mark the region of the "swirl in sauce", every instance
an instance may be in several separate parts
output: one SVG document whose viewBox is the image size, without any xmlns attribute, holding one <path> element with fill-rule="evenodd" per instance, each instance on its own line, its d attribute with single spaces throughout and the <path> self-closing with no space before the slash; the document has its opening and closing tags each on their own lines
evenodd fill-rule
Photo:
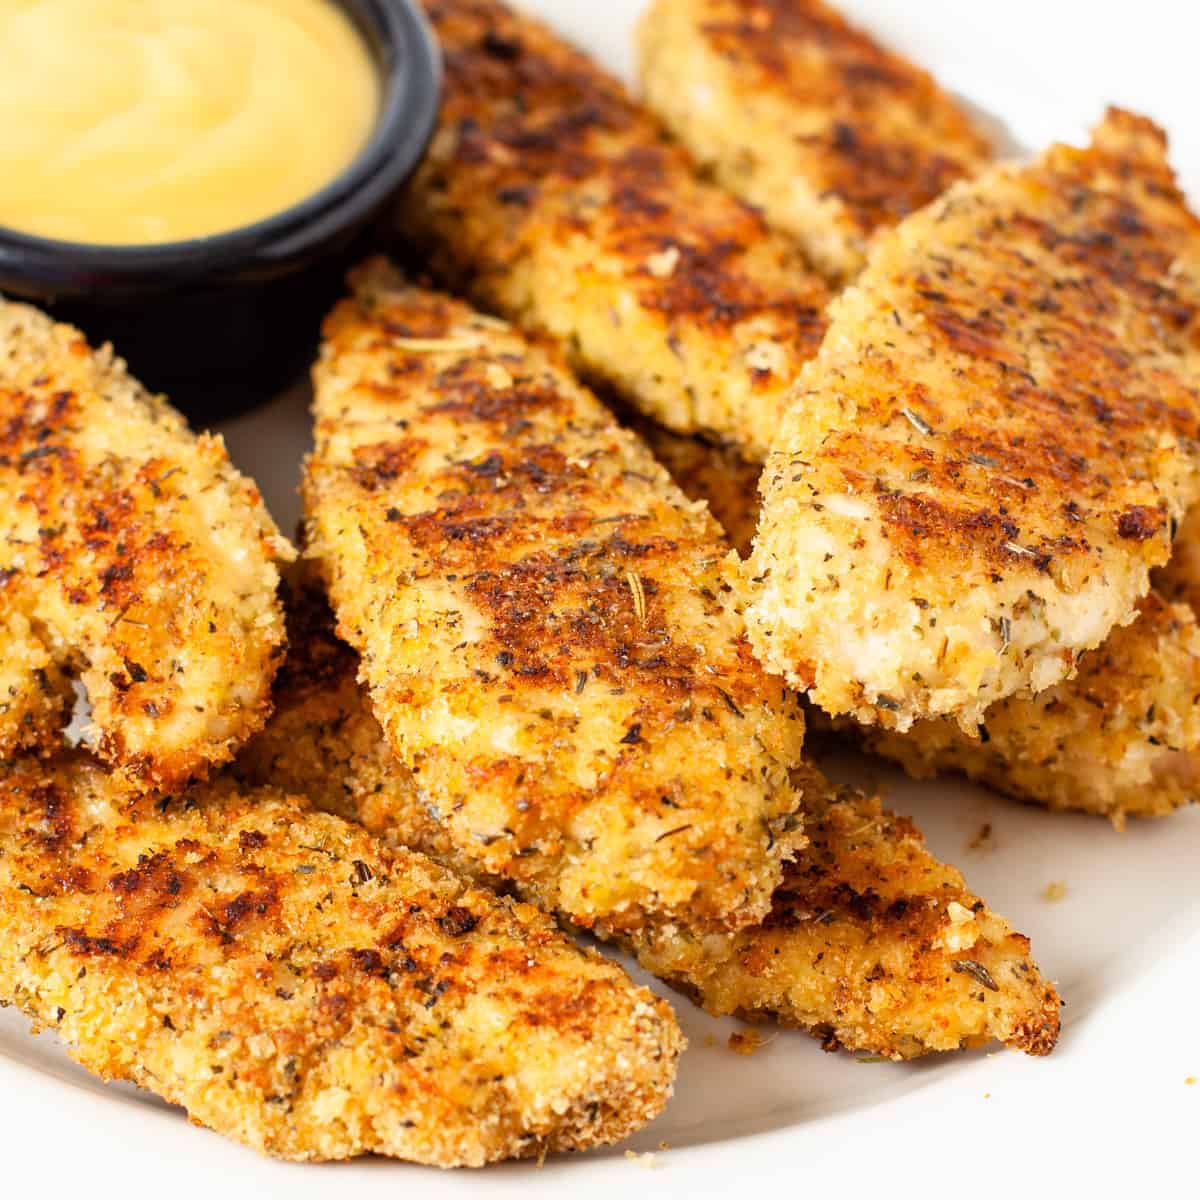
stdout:
<svg viewBox="0 0 1200 1200">
<path fill-rule="evenodd" d="M 380 102 L 380 81 L 367 47 L 344 12 L 327 0 L 0 0 L 0 224 L 24 233 L 94 244 L 160 243 L 220 233 L 269 217 L 308 197 L 332 180 L 353 161 L 372 133 Z"/>
</svg>

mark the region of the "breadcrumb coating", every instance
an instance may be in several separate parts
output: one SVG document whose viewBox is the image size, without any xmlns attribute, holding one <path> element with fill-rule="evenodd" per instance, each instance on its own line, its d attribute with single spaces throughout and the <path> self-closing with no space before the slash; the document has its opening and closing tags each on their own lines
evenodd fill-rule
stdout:
<svg viewBox="0 0 1200 1200">
<path fill-rule="evenodd" d="M 56 747 L 72 706 L 71 677 L 78 675 L 88 692 L 99 753 L 148 785 L 168 788 L 231 758 L 238 745 L 263 725 L 283 638 L 276 563 L 293 555 L 267 514 L 256 486 L 233 469 L 220 438 L 191 435 L 181 415 L 140 387 L 108 347 L 92 352 L 81 334 L 32 308 L 0 300 L 0 655 L 0 756 L 21 748 Z"/>
<path fill-rule="evenodd" d="M 375 711 L 395 752 L 418 775 L 424 801 L 453 841 L 483 871 L 520 878 L 543 905 L 599 932 L 679 917 L 720 928 L 747 924 L 765 915 L 785 862 L 802 843 L 798 802 L 787 772 L 800 757 L 804 725 L 796 698 L 762 671 L 750 651 L 721 533 L 703 508 L 687 501 L 645 447 L 568 374 L 556 355 L 448 297 L 408 286 L 381 261 L 359 273 L 355 295 L 330 316 L 315 380 L 316 446 L 304 480 L 310 554 L 327 579 L 341 634 L 360 652 Z"/>
<path fill-rule="evenodd" d="M 1168 564 L 1155 572 L 1156 589 L 1140 603 L 1137 621 L 1113 631 L 1100 647 L 1082 656 L 1076 677 L 1032 697 L 1010 697 L 989 707 L 977 736 L 968 735 L 951 719 L 918 721 L 904 734 L 842 718 L 838 731 L 858 739 L 868 750 L 898 762 L 915 778 L 928 778 L 945 771 L 960 771 L 1006 795 L 1056 807 L 1105 815 L 1120 827 L 1128 816 L 1162 815 L 1194 801 L 1200 793 L 1200 631 L 1190 602 L 1200 596 L 1200 513 L 1189 512 L 1180 526 Z M 659 429 L 643 429 L 643 435 L 687 496 L 705 501 L 743 555 L 748 553 L 759 509 L 755 468 L 719 447 Z M 830 724 L 820 712 L 809 709 L 808 721 L 819 730 Z M 1165 592 L 1184 603 L 1168 603 Z"/>
<path fill-rule="evenodd" d="M 617 391 L 630 404 L 679 431 L 708 433 L 764 457 L 798 367 L 818 349 L 823 332 L 827 290 L 789 239 L 771 234 L 759 213 L 697 177 L 687 153 L 667 142 L 653 118 L 632 100 L 619 82 L 540 23 L 491 0 L 426 0 L 425 7 L 443 48 L 446 74 L 441 118 L 428 155 L 403 196 L 394 222 L 399 235 L 445 283 L 530 330 L 551 334 L 564 346 L 575 369 Z"/>
<path fill-rule="evenodd" d="M 833 304 L 831 329 L 818 358 L 806 366 L 763 477 L 764 506 L 747 576 L 751 638 L 760 657 L 827 711 L 904 731 L 921 718 L 949 716 L 971 731 L 991 704 L 1012 694 L 1040 692 L 1071 676 L 1081 655 L 1134 618 L 1152 569 L 1168 560 L 1173 524 L 1200 494 L 1196 441 L 1200 389 L 1200 227 L 1177 188 L 1161 131 L 1145 119 L 1112 109 L 1085 150 L 1056 145 L 1031 165 L 998 167 L 950 192 L 879 239 L 860 279 Z"/>
<path fill-rule="evenodd" d="M 693 500 L 704 502 L 742 559 L 750 554 L 760 511 L 759 483 L 763 465 L 749 461 L 730 447 L 710 443 L 696 437 L 678 434 L 645 420 L 630 420 L 631 426 L 643 439 L 686 496 Z"/>
<path fill-rule="evenodd" d="M 1033 1055 L 1050 1054 L 1059 1036 L 1061 1000 L 1030 958 L 1030 943 L 967 888 L 959 871 L 932 858 L 912 821 L 885 810 L 878 799 L 833 786 L 812 767 L 795 773 L 804 797 L 809 846 L 788 868 L 767 920 L 759 926 L 718 937 L 700 936 L 685 926 L 648 930 L 627 942 L 645 968 L 690 994 L 712 1015 L 736 1014 L 749 1019 L 772 1019 L 808 1030 L 830 1049 L 864 1050 L 896 1060 L 981 1045 L 994 1040 Z"/>
<path fill-rule="evenodd" d="M 0 770 L 0 998 L 61 1035 L 78 1061 L 104 1078 L 130 1080 L 185 1108 L 194 1121 L 274 1156 L 313 1162 L 376 1153 L 447 1168 L 604 1144 L 621 1138 L 658 1114 L 669 1096 L 682 1039 L 669 1008 L 596 953 L 578 948 L 535 909 L 466 884 L 418 853 L 384 846 L 362 830 L 272 789 L 243 789 L 225 777 L 170 798 L 143 798 L 95 762 L 79 754 L 52 761 L 22 760 Z"/>
<path fill-rule="evenodd" d="M 905 735 L 877 727 L 853 727 L 867 749 L 900 763 L 915 778 L 927 778 L 940 771 L 956 770 L 1009 795 L 1050 806 L 1105 815 L 1120 827 L 1128 816 L 1160 816 L 1194 801 L 1200 793 L 1200 631 L 1193 611 L 1185 605 L 1172 605 L 1153 591 L 1140 603 L 1136 622 L 1113 631 L 1101 647 L 1083 656 L 1076 677 L 1031 697 L 1013 697 L 990 707 L 975 738 L 948 719 L 917 722 Z"/>
<path fill-rule="evenodd" d="M 820 0 L 656 0 L 646 11 L 639 28 L 640 76 L 647 104 L 706 170 L 733 193 L 761 209 L 772 226 L 796 239 L 819 270 L 834 283 L 845 282 L 861 271 L 874 233 L 890 227 L 986 165 L 992 150 L 962 109 L 925 71 L 885 48 Z"/>
<path fill-rule="evenodd" d="M 958 872 L 933 860 L 912 824 L 883 810 L 877 800 L 832 787 L 811 768 L 794 774 L 803 795 L 810 843 L 786 869 L 765 922 L 733 933 L 716 933 L 684 921 L 646 926 L 616 939 L 647 968 L 685 991 L 712 1013 L 775 1019 L 807 1029 L 830 1047 L 839 1046 L 900 1058 L 998 1040 L 1031 1053 L 1048 1053 L 1058 1034 L 1058 997 L 1029 957 L 1028 943 L 966 888 Z M 395 759 L 356 679 L 357 655 L 332 634 L 332 619 L 318 586 L 301 582 L 289 606 L 291 653 L 277 680 L 276 716 L 243 752 L 235 768 L 249 782 L 306 790 L 318 805 L 357 821 L 386 840 L 415 847 L 490 885 L 545 903 L 546 895 L 511 869 L 491 878 L 430 813 L 419 780 Z"/>
<path fill-rule="evenodd" d="M 1135 623 L 1114 631 L 1101 647 L 1083 657 L 1076 678 L 1031 698 L 1012 698 L 988 710 L 978 739 L 968 737 L 949 721 L 920 722 L 905 736 L 877 729 L 861 730 L 867 748 L 899 762 L 914 778 L 926 777 L 939 770 L 956 769 L 1007 794 L 1055 807 L 1104 815 L 1120 829 L 1128 816 L 1162 816 L 1200 798 L 1200 630 L 1196 615 L 1200 594 L 1200 508 L 1192 508 L 1180 524 L 1168 562 L 1153 573 L 1154 589 L 1141 603 Z"/>
</svg>

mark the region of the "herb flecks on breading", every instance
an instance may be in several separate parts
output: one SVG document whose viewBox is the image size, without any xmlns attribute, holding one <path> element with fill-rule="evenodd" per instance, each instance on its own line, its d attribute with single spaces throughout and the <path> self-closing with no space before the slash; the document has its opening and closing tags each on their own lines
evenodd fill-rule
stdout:
<svg viewBox="0 0 1200 1200">
<path fill-rule="evenodd" d="M 556 355 L 442 295 L 407 286 L 382 263 L 360 273 L 355 295 L 331 315 L 316 376 L 316 447 L 304 481 L 311 555 L 328 581 L 340 633 L 361 652 L 373 706 L 398 757 L 415 772 L 436 820 L 480 870 L 521 880 L 541 904 L 589 928 L 614 929 L 683 918 L 715 928 L 738 927 L 764 916 L 785 862 L 803 839 L 788 770 L 799 758 L 804 726 L 794 696 L 762 670 L 750 651 L 726 546 L 714 521 L 676 488 L 648 450 L 572 377 Z M 404 344 L 413 337 L 473 341 L 475 349 L 411 353 Z"/>
<path fill-rule="evenodd" d="M 80 333 L 27 306 L 0 301 L 0 689 L 0 757 L 18 747 L 55 748 L 71 708 L 70 678 L 78 674 L 87 688 L 98 749 L 105 758 L 150 785 L 169 788 L 227 759 L 266 719 L 271 680 L 282 651 L 283 617 L 278 603 L 276 562 L 293 554 L 270 520 L 256 486 L 235 471 L 219 438 L 193 435 L 180 415 L 133 380 L 108 347 L 92 352 Z"/>
<path fill-rule="evenodd" d="M 829 712 L 905 730 L 920 718 L 948 715 L 970 731 L 993 703 L 1015 693 L 1040 692 L 1071 676 L 1080 656 L 1134 617 L 1153 568 L 1168 560 L 1174 524 L 1200 494 L 1200 226 L 1175 184 L 1161 131 L 1143 118 L 1113 110 L 1085 150 L 1058 145 L 1029 165 L 999 167 L 960 185 L 880 239 L 863 274 L 833 305 L 831 329 L 818 357 L 805 366 L 763 477 L 764 506 L 747 576 L 751 635 L 760 657 Z"/>
<path fill-rule="evenodd" d="M 273 788 L 242 788 L 224 777 L 169 798 L 143 797 L 81 753 L 49 762 L 28 760 L 0 768 L 0 997 L 59 1034 L 79 1062 L 105 1079 L 129 1080 L 185 1108 L 194 1120 L 257 1149 L 294 1160 L 323 1161 L 373 1153 L 447 1167 L 605 1144 L 629 1134 L 659 1112 L 669 1096 L 682 1039 L 669 1009 L 615 965 L 571 943 L 541 912 L 465 883 L 415 851 L 385 847 L 366 832 Z"/>
<path fill-rule="evenodd" d="M 794 375 L 821 342 L 827 291 L 789 239 L 772 235 L 759 213 L 697 176 L 686 153 L 666 140 L 654 119 L 631 99 L 618 81 L 539 22 L 492 0 L 427 0 L 426 8 L 445 54 L 446 75 L 441 118 L 429 154 L 402 197 L 396 216 L 396 229 L 440 279 L 530 330 L 550 334 L 562 344 L 575 368 L 621 394 L 628 403 L 681 431 L 703 431 L 764 457 Z"/>
<path fill-rule="evenodd" d="M 1031 1053 L 1047 1053 L 1058 1034 L 1058 997 L 1030 957 L 1028 943 L 967 888 L 958 872 L 933 858 L 913 824 L 884 810 L 876 800 L 833 786 L 809 768 L 793 778 L 803 793 L 811 843 L 788 865 L 763 923 L 732 933 L 718 933 L 682 919 L 625 933 L 618 940 L 646 967 L 689 994 L 711 1012 L 777 1020 L 809 1030 L 825 1043 L 900 1058 L 998 1040 Z M 309 792 L 317 804 L 359 822 L 387 841 L 418 848 L 474 877 L 544 903 L 548 892 L 509 863 L 498 876 L 483 876 L 479 859 L 430 808 L 422 779 L 396 760 L 357 680 L 358 657 L 332 634 L 332 619 L 318 586 L 299 584 L 288 607 L 292 652 L 277 682 L 277 715 L 240 757 L 237 768 L 246 780 Z M 953 966 L 967 958 L 982 965 L 997 986 L 993 993 Z"/>
<path fill-rule="evenodd" d="M 760 208 L 772 226 L 796 239 L 819 269 L 835 283 L 853 278 L 863 266 L 874 233 L 892 226 L 986 164 L 991 149 L 960 106 L 923 70 L 887 49 L 819 0 L 658 0 L 648 8 L 640 26 L 641 78 L 648 104 L 705 169 L 733 193 Z"/>
</svg>

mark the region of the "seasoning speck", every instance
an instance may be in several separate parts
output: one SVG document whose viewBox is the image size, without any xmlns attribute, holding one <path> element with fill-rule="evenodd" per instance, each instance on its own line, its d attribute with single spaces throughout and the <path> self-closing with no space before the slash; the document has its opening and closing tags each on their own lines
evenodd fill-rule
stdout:
<svg viewBox="0 0 1200 1200">
<path fill-rule="evenodd" d="M 973 850 L 983 849 L 988 846 L 991 842 L 993 830 L 990 822 L 983 824 L 970 840 L 968 844 L 968 849 Z"/>
<path fill-rule="evenodd" d="M 644 589 L 640 576 L 635 571 L 627 571 L 626 578 L 632 596 L 635 612 L 640 623 L 645 624 L 647 611 Z"/>
<path fill-rule="evenodd" d="M 927 436 L 933 435 L 934 431 L 931 425 L 919 414 L 907 407 L 901 409 L 902 414 L 914 428 L 920 433 Z"/>
<path fill-rule="evenodd" d="M 953 969 L 956 973 L 969 975 L 985 988 L 990 991 L 995 992 L 999 991 L 998 986 L 986 968 L 979 962 L 967 959 L 963 959 L 953 962 Z"/>
<path fill-rule="evenodd" d="M 777 373 L 785 366 L 785 353 L 778 343 L 767 341 L 753 343 L 744 354 L 744 360 L 747 366 L 753 371 L 761 373 Z"/>
<path fill-rule="evenodd" d="M 731 1051 L 744 1056 L 752 1056 L 767 1043 L 760 1033 L 752 1030 L 731 1033 L 728 1038 L 727 1045 Z"/>
<path fill-rule="evenodd" d="M 1052 881 L 1046 885 L 1042 892 L 1042 899 L 1048 902 L 1057 902 L 1063 900 L 1067 894 L 1066 884 L 1061 881 Z"/>
</svg>

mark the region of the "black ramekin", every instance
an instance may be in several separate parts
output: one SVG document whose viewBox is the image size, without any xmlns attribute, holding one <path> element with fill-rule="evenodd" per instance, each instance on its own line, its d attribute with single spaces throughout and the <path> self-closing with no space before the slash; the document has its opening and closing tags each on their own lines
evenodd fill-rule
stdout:
<svg viewBox="0 0 1200 1200">
<path fill-rule="evenodd" d="M 384 85 L 380 115 L 370 141 L 351 166 L 327 186 L 299 204 L 261 222 L 205 238 L 147 246 L 99 246 L 39 238 L 0 228 L 0 292 L 41 306 L 82 329 L 94 344 L 109 340 L 145 385 L 169 395 L 197 424 L 205 425 L 266 399 L 312 360 L 319 318 L 341 289 L 343 272 L 363 244 L 372 223 L 421 159 L 436 120 L 440 86 L 440 53 L 414 0 L 336 0 L 354 21 L 372 53 Z"/>
</svg>

